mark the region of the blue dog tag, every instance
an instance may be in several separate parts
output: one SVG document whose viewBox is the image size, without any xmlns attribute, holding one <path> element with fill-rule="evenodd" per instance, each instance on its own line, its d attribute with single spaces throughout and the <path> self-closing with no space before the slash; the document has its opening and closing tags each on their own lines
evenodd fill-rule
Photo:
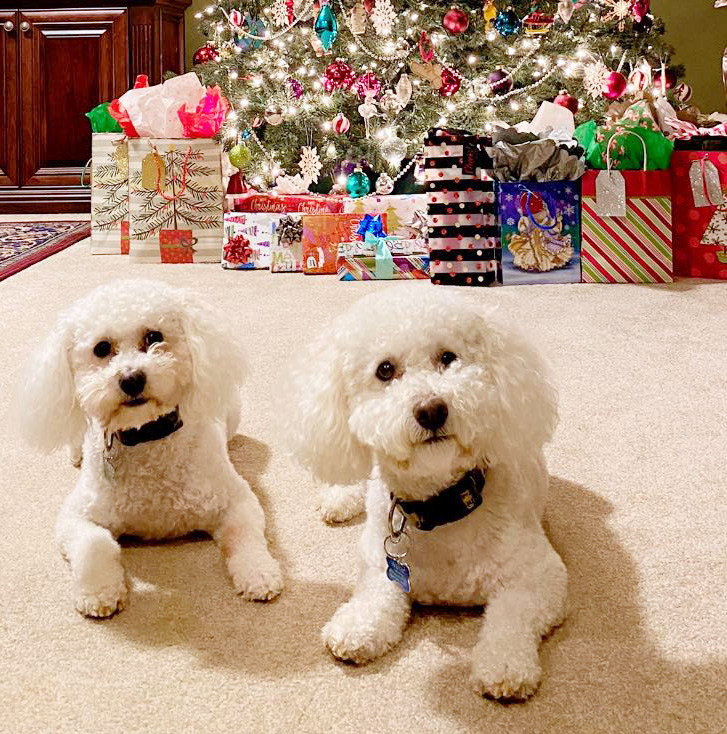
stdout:
<svg viewBox="0 0 727 734">
<path fill-rule="evenodd" d="M 387 575 L 388 579 L 399 585 L 405 592 L 409 593 L 411 589 L 410 582 L 410 570 L 408 565 L 400 562 L 394 558 L 387 555 Z"/>
</svg>

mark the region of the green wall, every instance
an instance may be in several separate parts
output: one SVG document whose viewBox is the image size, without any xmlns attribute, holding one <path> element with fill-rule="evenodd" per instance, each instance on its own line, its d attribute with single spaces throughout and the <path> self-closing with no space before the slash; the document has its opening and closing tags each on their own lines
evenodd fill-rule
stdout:
<svg viewBox="0 0 727 734">
<path fill-rule="evenodd" d="M 664 19 L 667 29 L 667 39 L 676 49 L 676 62 L 684 64 L 687 70 L 687 80 L 694 89 L 693 103 L 706 113 L 716 110 L 724 112 L 727 108 L 721 76 L 721 59 L 724 48 L 727 44 L 727 8 L 715 9 L 712 0 L 652 0 L 652 10 Z M 209 5 L 209 0 L 193 0 L 192 6 L 188 9 L 186 17 L 186 36 L 187 66 L 191 69 L 191 55 L 204 41 L 197 31 L 197 22 L 193 14 Z"/>
</svg>

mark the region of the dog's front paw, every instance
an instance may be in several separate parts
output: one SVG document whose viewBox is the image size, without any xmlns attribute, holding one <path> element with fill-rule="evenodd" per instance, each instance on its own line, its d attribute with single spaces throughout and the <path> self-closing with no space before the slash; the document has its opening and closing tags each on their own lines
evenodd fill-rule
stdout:
<svg viewBox="0 0 727 734">
<path fill-rule="evenodd" d="M 401 638 L 400 625 L 393 620 L 379 619 L 375 621 L 371 617 L 371 610 L 364 605 L 358 604 L 354 601 L 350 601 L 340 607 L 329 622 L 323 627 L 322 636 L 324 643 L 330 652 L 339 660 L 361 664 L 374 660 L 389 651 Z"/>
<path fill-rule="evenodd" d="M 113 574 L 115 577 L 102 584 L 97 584 L 92 587 L 86 586 L 81 583 L 76 584 L 75 596 L 74 600 L 76 609 L 85 616 L 95 618 L 103 618 L 111 616 L 125 608 L 128 601 L 128 590 L 124 580 L 123 570 L 119 567 L 118 572 Z"/>
<path fill-rule="evenodd" d="M 329 524 L 336 524 L 346 522 L 356 517 L 364 511 L 364 488 L 359 485 L 329 485 L 321 490 L 319 508 L 322 519 Z"/>
<path fill-rule="evenodd" d="M 529 698 L 536 692 L 541 678 L 541 668 L 537 648 L 533 645 L 523 645 L 521 649 L 512 648 L 508 651 L 503 650 L 496 652 L 486 649 L 481 644 L 475 648 L 470 681 L 480 695 L 499 700 L 521 700 Z"/>
<path fill-rule="evenodd" d="M 268 554 L 254 557 L 246 557 L 241 554 L 229 560 L 229 567 L 234 587 L 237 593 L 247 600 L 268 601 L 278 596 L 283 588 L 283 579 L 281 570 L 278 562 Z"/>
</svg>

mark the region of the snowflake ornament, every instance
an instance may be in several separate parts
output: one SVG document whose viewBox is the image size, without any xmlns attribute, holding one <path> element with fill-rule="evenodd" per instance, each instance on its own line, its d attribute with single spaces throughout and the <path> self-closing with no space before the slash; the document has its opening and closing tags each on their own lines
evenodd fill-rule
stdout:
<svg viewBox="0 0 727 734">
<path fill-rule="evenodd" d="M 397 18 L 397 15 L 391 0 L 377 0 L 371 15 L 371 19 L 377 35 L 382 36 L 386 36 L 391 35 L 393 26 Z"/>
<path fill-rule="evenodd" d="M 599 60 L 584 67 L 583 78 L 584 87 L 588 94 L 594 99 L 602 98 L 604 82 L 610 71 L 606 65 Z"/>
<path fill-rule="evenodd" d="M 288 17 L 288 11 L 287 9 L 286 0 L 274 0 L 271 6 L 271 15 L 273 22 L 276 26 L 281 28 L 289 26 Z"/>
<path fill-rule="evenodd" d="M 631 15 L 634 0 L 600 0 L 610 11 L 602 16 L 602 21 L 618 21 L 618 30 L 623 33 L 626 19 Z"/>
<path fill-rule="evenodd" d="M 317 182 L 322 168 L 322 163 L 315 147 L 302 146 L 302 154 L 298 165 L 300 169 L 302 176 L 312 182 Z"/>
</svg>

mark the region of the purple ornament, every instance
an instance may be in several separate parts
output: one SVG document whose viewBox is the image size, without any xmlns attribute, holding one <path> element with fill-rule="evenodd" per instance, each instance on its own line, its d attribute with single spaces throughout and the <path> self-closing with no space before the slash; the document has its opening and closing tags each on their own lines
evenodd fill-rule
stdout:
<svg viewBox="0 0 727 734">
<path fill-rule="evenodd" d="M 378 97 L 381 92 L 382 85 L 373 72 L 367 72 L 359 76 L 355 83 L 356 91 L 361 98 L 365 97 L 366 92 L 373 92 L 375 97 Z"/>
<path fill-rule="evenodd" d="M 296 79 L 290 76 L 287 81 L 288 83 L 289 91 L 292 97 L 297 100 L 304 94 L 304 89 L 302 84 Z"/>
<path fill-rule="evenodd" d="M 501 95 L 510 91 L 513 86 L 512 78 L 509 73 L 500 68 L 497 68 L 488 75 L 487 81 L 491 88 L 493 95 Z"/>
</svg>

